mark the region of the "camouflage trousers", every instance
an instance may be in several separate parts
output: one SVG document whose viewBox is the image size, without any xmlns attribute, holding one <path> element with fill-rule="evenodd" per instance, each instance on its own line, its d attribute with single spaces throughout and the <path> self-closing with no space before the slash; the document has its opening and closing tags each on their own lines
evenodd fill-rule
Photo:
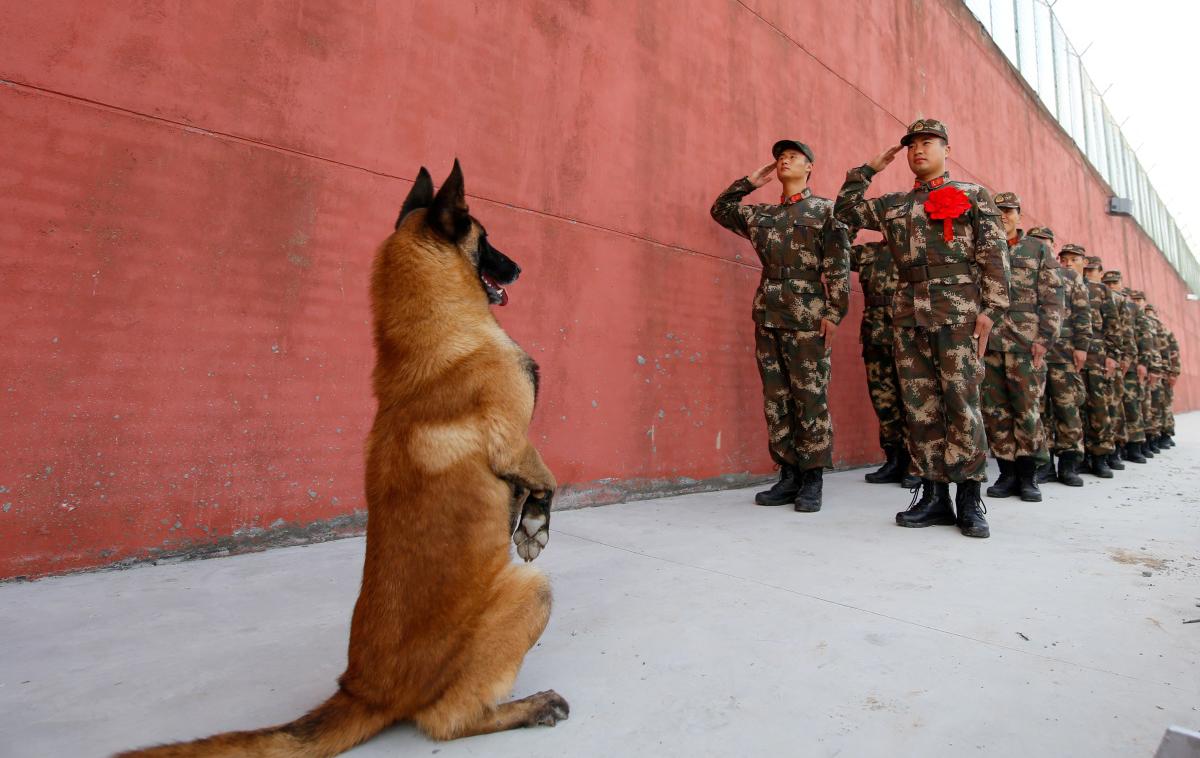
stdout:
<svg viewBox="0 0 1200 758">
<path fill-rule="evenodd" d="M 1136 370 L 1126 372 L 1123 381 L 1122 403 L 1124 409 L 1125 431 L 1125 442 L 1141 442 L 1145 440 L 1144 420 L 1142 410 L 1142 402 L 1143 386 L 1139 382 Z"/>
<path fill-rule="evenodd" d="M 1109 381 L 1109 414 L 1114 445 L 1122 445 L 1128 441 L 1125 409 L 1124 404 L 1124 383 L 1123 376 L 1118 373 Z"/>
<path fill-rule="evenodd" d="M 1044 433 L 1048 443 L 1043 448 L 1047 448 L 1057 454 L 1070 451 L 1083 453 L 1083 426 L 1081 410 L 1086 401 L 1086 391 L 1083 377 L 1071 363 L 1047 364 L 1046 387 L 1043 398 L 1043 417 Z"/>
<path fill-rule="evenodd" d="M 1175 427 L 1173 409 L 1174 393 L 1173 389 L 1164 379 L 1163 392 L 1163 396 L 1162 419 L 1160 433 L 1173 436 L 1175 433 Z"/>
<path fill-rule="evenodd" d="M 756 357 L 763 388 L 764 408 L 768 429 L 768 441 L 771 458 L 779 465 L 793 465 L 801 470 L 832 466 L 832 429 L 826 395 L 831 369 L 830 351 L 826 350 L 823 338 L 815 332 L 768 328 L 756 323 Z"/>
<path fill-rule="evenodd" d="M 981 408 L 989 447 L 995 458 L 1011 461 L 1019 457 L 1037 457 L 1043 436 L 1040 402 L 1045 375 L 1033 367 L 1031 354 L 988 350 L 984 356 L 984 373 L 980 394 Z"/>
<path fill-rule="evenodd" d="M 1143 406 L 1143 422 L 1146 436 L 1157 436 L 1160 432 L 1161 384 L 1156 386 L 1147 386 L 1144 391 Z"/>
<path fill-rule="evenodd" d="M 973 322 L 928 329 L 916 327 L 895 327 L 895 353 L 900 385 L 907 421 L 912 470 L 918 476 L 938 482 L 986 481 L 986 435 L 979 404 L 979 387 L 983 368 L 977 356 Z"/>
<path fill-rule="evenodd" d="M 1109 410 L 1109 385 L 1112 380 L 1101 369 L 1085 368 L 1084 375 L 1086 394 L 1086 421 L 1084 428 L 1085 452 L 1089 455 L 1106 455 L 1114 451 L 1114 445 Z"/>
<path fill-rule="evenodd" d="M 879 442 L 881 449 L 892 445 L 906 446 L 907 442 L 906 420 L 903 405 L 900 399 L 899 379 L 892 347 L 888 345 L 863 345 L 862 354 L 866 369 L 868 394 L 879 423 Z"/>
</svg>

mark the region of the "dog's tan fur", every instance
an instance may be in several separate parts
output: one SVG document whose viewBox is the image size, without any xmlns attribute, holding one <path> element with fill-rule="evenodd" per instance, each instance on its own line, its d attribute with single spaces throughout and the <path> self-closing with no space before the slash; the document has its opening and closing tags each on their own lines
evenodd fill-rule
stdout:
<svg viewBox="0 0 1200 758">
<path fill-rule="evenodd" d="M 467 213 L 458 163 L 436 198 L 422 197 L 415 185 L 397 229 L 378 251 L 372 272 L 371 293 L 377 361 L 372 380 L 379 407 L 366 446 L 366 495 L 369 511 L 363 580 L 352 621 L 348 665 L 335 696 L 299 720 L 276 728 L 224 734 L 198 741 L 126 753 L 120 758 L 194 758 L 200 756 L 335 756 L 399 720 L 412 720 L 431 738 L 448 739 L 537 724 L 551 724 L 567 715 L 566 701 L 551 691 L 504 704 L 524 656 L 543 631 L 550 613 L 550 587 L 539 570 L 512 562 L 508 542 L 521 507 L 541 506 L 547 519 L 555 479 L 526 435 L 536 395 L 526 356 L 495 321 L 475 268 L 481 227 Z M 465 233 L 440 233 L 456 226 Z M 537 522 L 541 510 L 528 511 Z"/>
</svg>

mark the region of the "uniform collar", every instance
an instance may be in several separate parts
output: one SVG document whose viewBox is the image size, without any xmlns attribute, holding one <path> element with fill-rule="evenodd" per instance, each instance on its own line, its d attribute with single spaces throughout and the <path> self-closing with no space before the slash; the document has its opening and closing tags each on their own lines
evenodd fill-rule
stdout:
<svg viewBox="0 0 1200 758">
<path fill-rule="evenodd" d="M 922 182 L 919 180 L 914 180 L 913 191 L 930 191 L 939 188 L 949 181 L 950 174 L 947 170 L 941 177 L 937 177 L 927 182 Z"/>
<path fill-rule="evenodd" d="M 788 196 L 781 196 L 780 205 L 790 205 L 811 197 L 812 193 L 810 188 L 806 187 L 805 189 L 798 193 Z"/>
<path fill-rule="evenodd" d="M 1019 229 L 1016 232 L 1016 236 L 1008 240 L 1008 245 L 1010 248 L 1016 246 L 1021 240 L 1024 236 L 1023 230 Z"/>
</svg>

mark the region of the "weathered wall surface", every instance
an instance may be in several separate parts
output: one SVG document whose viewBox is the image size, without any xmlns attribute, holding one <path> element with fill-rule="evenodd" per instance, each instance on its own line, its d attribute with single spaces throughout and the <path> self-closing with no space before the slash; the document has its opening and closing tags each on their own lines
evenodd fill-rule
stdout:
<svg viewBox="0 0 1200 758">
<path fill-rule="evenodd" d="M 766 161 L 769 143 L 783 135 L 806 139 L 819 153 L 814 189 L 832 197 L 846 170 L 894 143 L 912 118 L 932 114 L 951 124 L 954 175 L 1022 193 L 1031 223 L 1052 225 L 1063 241 L 1081 241 L 1149 292 L 1184 342 L 1185 371 L 1176 408 L 1196 408 L 1200 321 L 1177 277 L 1131 220 L 1104 216 L 1106 189 L 957 0 L 722 0 L 617 2 L 278 2 L 119 0 L 104 4 L 50 0 L 8 7 L 0 24 L 0 313 L 4 455 L 0 462 L 0 577 L 31 576 L 201 548 L 327 534 L 361 525 L 361 444 L 373 412 L 366 283 L 369 264 L 420 164 L 442 178 L 456 155 L 464 164 L 473 211 L 526 271 L 499 319 L 543 366 L 544 388 L 532 435 L 577 501 L 768 469 L 748 306 L 759 272 L 748 244 L 713 225 L 706 210 L 723 186 Z M 861 295 L 836 340 L 832 401 L 838 464 L 864 463 L 878 455 L 856 338 Z M 901 161 L 876 181 L 879 192 L 903 187 L 908 180 Z"/>
</svg>

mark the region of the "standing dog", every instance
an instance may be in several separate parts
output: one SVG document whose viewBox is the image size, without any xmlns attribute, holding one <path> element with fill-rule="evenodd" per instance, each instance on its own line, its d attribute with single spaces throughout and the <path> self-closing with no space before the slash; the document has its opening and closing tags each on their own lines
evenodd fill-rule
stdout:
<svg viewBox="0 0 1200 758">
<path fill-rule="evenodd" d="M 534 568 L 512 562 L 508 547 L 510 536 L 522 558 L 532 560 L 547 543 L 550 503 L 557 483 L 526 435 L 537 391 L 537 366 L 497 324 L 488 305 L 508 302 L 504 286 L 517 278 L 519 267 L 489 244 L 484 227 L 469 214 L 458 161 L 436 196 L 429 173 L 422 167 L 391 235 L 376 254 L 371 289 L 377 361 L 372 380 L 379 406 L 366 447 L 367 542 L 362 584 L 352 620 L 347 667 L 331 699 L 292 723 L 257 731 L 225 733 L 197 741 L 125 753 L 117 758 L 191 758 L 203 756 L 318 757 L 338 755 L 399 720 L 413 720 L 428 736 L 443 740 L 535 725 L 552 725 L 568 716 L 568 703 L 553 690 L 505 703 L 523 659 L 548 622 L 552 597 L 547 579 Z"/>
</svg>

